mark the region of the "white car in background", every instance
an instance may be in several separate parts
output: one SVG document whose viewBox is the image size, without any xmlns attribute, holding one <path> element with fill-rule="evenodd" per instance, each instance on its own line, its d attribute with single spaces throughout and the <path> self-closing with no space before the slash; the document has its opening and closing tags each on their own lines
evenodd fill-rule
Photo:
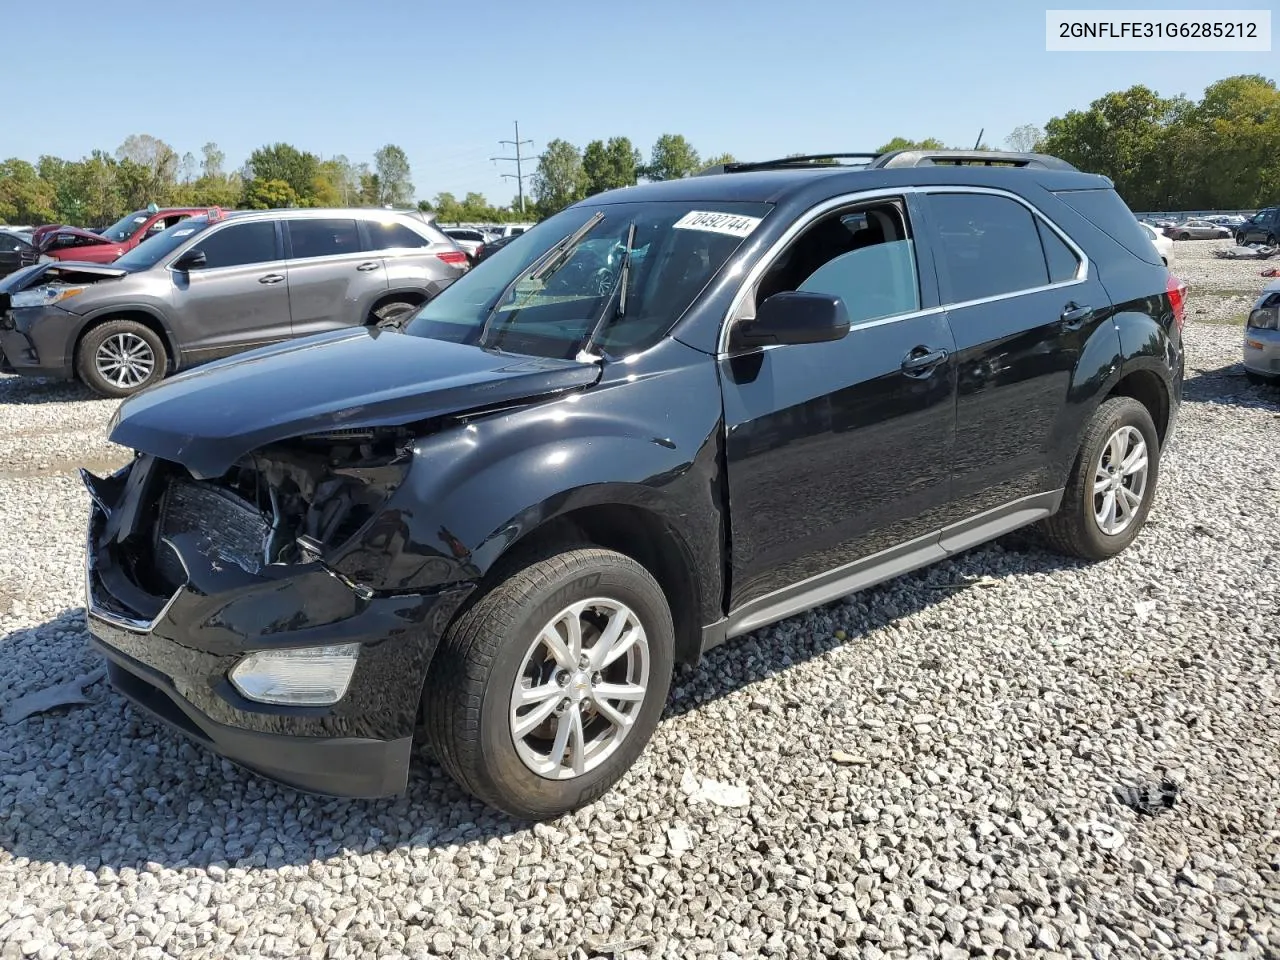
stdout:
<svg viewBox="0 0 1280 960">
<path fill-rule="evenodd" d="M 486 232 L 475 228 L 459 227 L 441 228 L 467 255 L 473 264 L 485 244 L 496 238 Z"/>
<path fill-rule="evenodd" d="M 1145 222 L 1138 223 L 1151 238 L 1166 267 L 1171 266 L 1174 254 L 1174 243 L 1172 239 Z"/>
</svg>

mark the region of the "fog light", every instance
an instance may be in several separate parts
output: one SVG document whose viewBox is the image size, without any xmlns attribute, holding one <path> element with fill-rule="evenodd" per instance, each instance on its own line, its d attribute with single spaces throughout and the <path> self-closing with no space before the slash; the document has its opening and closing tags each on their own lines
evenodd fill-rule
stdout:
<svg viewBox="0 0 1280 960">
<path fill-rule="evenodd" d="M 317 706 L 334 704 L 345 695 L 355 668 L 359 652 L 359 643 L 255 652 L 244 657 L 230 672 L 230 680 L 237 690 L 248 699 L 264 703 L 300 706 Z"/>
</svg>

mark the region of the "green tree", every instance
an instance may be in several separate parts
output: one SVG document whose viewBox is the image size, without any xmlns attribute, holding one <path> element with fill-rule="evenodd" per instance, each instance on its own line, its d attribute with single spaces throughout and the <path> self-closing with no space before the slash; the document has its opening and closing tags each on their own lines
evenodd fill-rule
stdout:
<svg viewBox="0 0 1280 960">
<path fill-rule="evenodd" d="M 251 209 L 271 209 L 295 207 L 299 205 L 299 198 L 296 192 L 288 182 L 278 179 L 266 179 L 256 178 L 245 185 L 245 206 Z"/>
<path fill-rule="evenodd" d="M 585 194 L 586 182 L 580 151 L 572 144 L 560 138 L 549 142 L 540 158 L 532 179 L 532 193 L 540 212 L 547 216 L 580 200 Z"/>
<path fill-rule="evenodd" d="M 201 177 L 210 180 L 225 176 L 223 168 L 225 161 L 225 153 L 213 142 L 207 142 L 202 149 Z"/>
<path fill-rule="evenodd" d="M 320 170 L 320 160 L 315 154 L 299 150 L 290 144 L 278 142 L 256 149 L 249 157 L 246 167 L 248 181 L 282 181 L 291 188 L 296 205 L 307 205 L 312 198 L 316 177 Z M 246 192 L 246 203 L 250 194 Z"/>
<path fill-rule="evenodd" d="M 644 169 L 644 176 L 650 181 L 659 181 L 683 178 L 695 173 L 700 167 L 698 153 L 682 135 L 664 134 L 658 138 L 653 147 L 649 163 Z"/>
<path fill-rule="evenodd" d="M 589 196 L 609 190 L 635 184 L 642 161 L 642 156 L 627 137 L 613 137 L 606 142 L 597 139 L 588 144 L 582 155 L 582 166 L 586 184 L 585 193 Z"/>
<path fill-rule="evenodd" d="M 441 222 L 448 223 L 455 223 L 463 220 L 462 207 L 453 194 L 448 192 L 441 192 L 434 197 L 433 205 Z"/>
<path fill-rule="evenodd" d="M 879 153 L 886 153 L 901 150 L 939 150 L 946 149 L 946 145 L 940 140 L 936 138 L 928 138 L 918 141 L 899 136 L 896 136 L 875 151 Z"/>
<path fill-rule="evenodd" d="M 375 153 L 375 166 L 377 178 L 377 204 L 399 207 L 406 207 L 411 204 L 414 190 L 410 177 L 410 165 L 403 149 L 393 144 L 386 144 Z"/>
<path fill-rule="evenodd" d="M 40 177 L 35 167 L 29 162 L 15 158 L 0 162 L 0 222 L 42 224 L 55 219 L 56 190 Z"/>
<path fill-rule="evenodd" d="M 1009 150 L 1016 152 L 1038 152 L 1040 145 L 1044 138 L 1044 132 L 1037 126 L 1033 124 L 1022 124 L 1014 129 L 1005 140 L 1005 144 Z"/>
<path fill-rule="evenodd" d="M 1280 193 L 1280 94 L 1274 81 L 1258 75 L 1242 75 L 1226 78 L 1209 86 L 1199 104 L 1189 110 L 1172 126 L 1171 139 L 1178 141 L 1177 146 L 1197 158 L 1196 166 L 1201 174 L 1195 181 L 1197 205 L 1225 208 L 1245 208 L 1272 202 Z"/>
<path fill-rule="evenodd" d="M 709 158 L 703 161 L 701 165 L 702 169 L 739 162 L 731 153 L 722 153 Z"/>
</svg>

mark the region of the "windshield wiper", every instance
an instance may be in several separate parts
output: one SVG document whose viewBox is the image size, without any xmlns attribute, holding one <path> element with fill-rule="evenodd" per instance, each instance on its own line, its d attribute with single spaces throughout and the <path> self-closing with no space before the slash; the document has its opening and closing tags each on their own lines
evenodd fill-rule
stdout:
<svg viewBox="0 0 1280 960">
<path fill-rule="evenodd" d="M 564 251 L 572 249 L 580 239 L 593 229 L 604 217 L 604 211 L 598 211 L 575 231 L 559 241 L 538 258 L 528 267 L 516 275 L 488 305 L 486 316 L 477 341 L 479 347 L 485 346 L 491 323 L 498 313 L 499 306 L 504 303 L 516 286 L 525 279 L 542 279 L 561 266 L 570 258 Z"/>
<path fill-rule="evenodd" d="M 607 321 L 615 322 L 625 316 L 628 294 L 628 287 L 636 229 L 636 224 L 633 219 L 629 225 L 618 278 L 601 314 L 580 349 L 589 351 L 606 325 Z M 616 307 L 610 312 L 610 306 L 614 305 L 614 292 L 617 296 Z"/>
</svg>

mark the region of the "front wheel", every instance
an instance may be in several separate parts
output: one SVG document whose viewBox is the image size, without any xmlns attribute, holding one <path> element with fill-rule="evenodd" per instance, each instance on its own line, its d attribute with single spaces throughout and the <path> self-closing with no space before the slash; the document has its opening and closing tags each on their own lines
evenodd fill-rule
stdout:
<svg viewBox="0 0 1280 960">
<path fill-rule="evenodd" d="M 76 368 L 80 379 L 95 392 L 110 399 L 129 396 L 157 382 L 165 376 L 167 356 L 163 340 L 150 328 L 134 320 L 109 320 L 90 330 L 80 342 L 76 356 Z"/>
<path fill-rule="evenodd" d="M 1147 408 L 1130 397 L 1114 397 L 1102 403 L 1090 419 L 1068 480 L 1060 510 L 1042 524 L 1050 544 L 1062 553 L 1094 561 L 1106 560 L 1120 553 L 1134 540 L 1149 514 L 1158 478 L 1160 449 L 1158 435 Z"/>
<path fill-rule="evenodd" d="M 1189 233 L 1183 232 L 1178 238 L 1183 241 L 1187 241 L 1191 238 Z"/>
<path fill-rule="evenodd" d="M 424 689 L 424 719 L 429 746 L 449 774 L 469 793 L 519 819 L 542 820 L 558 817 L 598 799 L 632 766 L 654 732 L 669 693 L 675 632 L 662 589 L 644 567 L 625 555 L 588 546 L 533 556 L 526 564 L 508 568 L 507 576 L 458 618 L 441 641 Z"/>
</svg>

